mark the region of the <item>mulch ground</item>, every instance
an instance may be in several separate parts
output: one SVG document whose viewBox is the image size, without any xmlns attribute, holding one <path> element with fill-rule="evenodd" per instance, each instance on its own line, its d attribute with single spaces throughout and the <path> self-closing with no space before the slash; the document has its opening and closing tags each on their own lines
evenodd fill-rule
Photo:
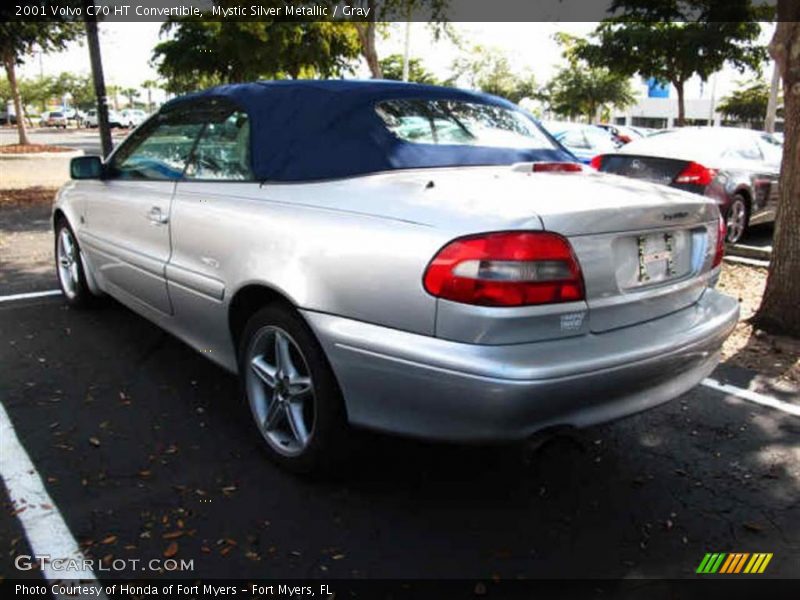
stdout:
<svg viewBox="0 0 800 600">
<path fill-rule="evenodd" d="M 57 188 L 37 187 L 29 187 L 31 188 L 4 190 L 0 190 L 0 207 L 4 208 L 9 207 L 20 207 L 41 204 L 51 204 L 57 192 Z"/>
<path fill-rule="evenodd" d="M 24 145 L 16 144 L 10 144 L 6 145 L 0 145 L 0 154 L 22 154 L 45 153 L 51 153 L 70 152 L 75 149 L 67 147 L 42 144 L 28 144 Z"/>
<path fill-rule="evenodd" d="M 754 327 L 749 321 L 760 305 L 766 282 L 767 269 L 753 266 L 724 263 L 721 277 L 718 286 L 719 291 L 739 299 L 741 311 L 740 322 L 723 347 L 723 360 L 730 364 L 754 370 L 768 377 L 800 385 L 800 340 L 786 336 L 772 335 Z"/>
</svg>

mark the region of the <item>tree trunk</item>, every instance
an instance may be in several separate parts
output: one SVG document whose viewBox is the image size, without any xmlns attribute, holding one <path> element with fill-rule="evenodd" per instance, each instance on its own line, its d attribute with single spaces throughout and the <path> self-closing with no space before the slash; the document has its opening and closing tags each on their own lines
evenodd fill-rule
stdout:
<svg viewBox="0 0 800 600">
<path fill-rule="evenodd" d="M 383 77 L 376 49 L 376 23 L 373 19 L 363 23 L 356 23 L 356 27 L 359 37 L 361 48 L 361 52 L 367 62 L 372 78 L 379 79 Z"/>
<path fill-rule="evenodd" d="M 784 84 L 785 138 L 780 179 L 780 196 L 774 232 L 773 248 L 766 287 L 761 305 L 753 320 L 760 328 L 777 333 L 800 336 L 800 236 L 800 149 L 800 4 L 794 0 L 778 0 L 778 22 L 775 34 L 769 48 L 780 69 Z"/>
<path fill-rule="evenodd" d="M 675 87 L 677 92 L 678 108 L 678 115 L 677 126 L 681 127 L 685 126 L 685 100 L 684 81 L 676 81 L 672 83 Z"/>
<path fill-rule="evenodd" d="M 780 69 L 776 62 L 773 68 L 772 81 L 771 79 L 770 91 L 764 129 L 770 133 L 774 133 L 775 122 L 776 118 L 778 90 L 780 82 Z"/>
<path fill-rule="evenodd" d="M 4 57 L 3 61 L 12 95 L 16 116 L 16 122 L 18 133 L 18 141 L 20 145 L 29 145 L 29 140 L 25 124 L 25 117 L 17 82 L 15 69 L 16 65 L 14 56 Z M 9 117 L 9 124 L 10 122 L 10 114 Z"/>
</svg>

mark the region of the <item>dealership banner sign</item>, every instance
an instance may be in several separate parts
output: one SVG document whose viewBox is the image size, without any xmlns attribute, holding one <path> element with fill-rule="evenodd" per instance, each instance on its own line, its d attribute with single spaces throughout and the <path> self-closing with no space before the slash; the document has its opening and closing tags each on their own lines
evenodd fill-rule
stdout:
<svg viewBox="0 0 800 600">
<path fill-rule="evenodd" d="M 367 21 L 480 22 L 598 21 L 613 15 L 613 0 L 431 0 L 412 2 L 399 2 L 395 0 L 92 0 L 4 0 L 0 9 L 0 21 L 50 21 L 95 19 L 112 22 L 135 22 L 186 19 L 216 21 L 264 21 L 269 20 L 363 22 Z M 730 22 L 774 19 L 775 0 L 713 0 L 702 3 L 677 3 L 667 11 L 656 10 L 644 16 L 646 20 L 694 21 Z"/>
</svg>

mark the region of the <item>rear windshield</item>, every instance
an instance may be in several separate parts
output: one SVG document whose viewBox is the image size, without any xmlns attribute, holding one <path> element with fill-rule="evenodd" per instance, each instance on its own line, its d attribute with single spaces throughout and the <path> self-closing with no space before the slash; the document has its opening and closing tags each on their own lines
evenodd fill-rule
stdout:
<svg viewBox="0 0 800 600">
<path fill-rule="evenodd" d="M 486 147 L 532 149 L 555 149 L 554 145 L 532 120 L 522 113 L 514 110 L 492 105 L 454 100 L 431 100 L 404 99 L 383 101 L 376 105 L 376 111 L 388 129 L 399 138 L 408 142 L 425 144 L 479 146 Z"/>
</svg>

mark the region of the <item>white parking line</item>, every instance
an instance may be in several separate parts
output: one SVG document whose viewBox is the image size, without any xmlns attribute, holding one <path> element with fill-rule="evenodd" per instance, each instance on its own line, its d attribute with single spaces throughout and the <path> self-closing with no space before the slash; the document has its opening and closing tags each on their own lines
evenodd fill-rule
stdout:
<svg viewBox="0 0 800 600">
<path fill-rule="evenodd" d="M 0 302 L 5 302 L 28 299 L 58 295 L 62 293 L 61 290 L 47 290 L 47 291 L 23 293 L 3 296 L 0 296 Z"/>
<path fill-rule="evenodd" d="M 776 398 L 762 394 L 753 391 L 728 384 L 724 384 L 712 378 L 707 378 L 702 381 L 702 385 L 724 393 L 733 395 L 741 399 L 780 410 L 789 414 L 800 417 L 800 405 L 794 405 Z"/>
<path fill-rule="evenodd" d="M 33 554 L 37 556 L 48 556 L 53 559 L 77 559 L 77 565 L 83 566 L 83 556 L 76 542 L 59 511 L 48 494 L 40 476 L 18 438 L 5 408 L 0 403 L 0 475 L 4 483 L 17 517 L 21 523 Z M 42 574 L 48 580 L 53 582 L 69 579 L 80 579 L 93 586 L 99 585 L 92 570 L 83 568 L 69 571 L 56 571 L 47 561 L 43 561 Z M 92 596 L 103 599 L 106 595 Z"/>
</svg>

